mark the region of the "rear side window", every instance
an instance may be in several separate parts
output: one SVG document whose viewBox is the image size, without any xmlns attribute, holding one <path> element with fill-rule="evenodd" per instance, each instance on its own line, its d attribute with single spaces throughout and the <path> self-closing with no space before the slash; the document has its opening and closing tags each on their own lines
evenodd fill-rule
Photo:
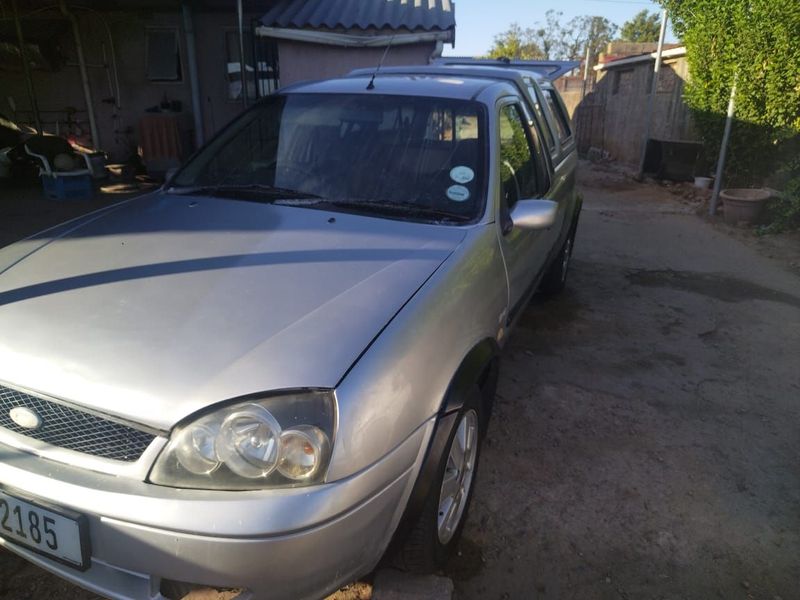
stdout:
<svg viewBox="0 0 800 600">
<path fill-rule="evenodd" d="M 560 140 L 563 141 L 571 137 L 572 133 L 568 117 L 567 117 L 563 106 L 557 97 L 554 90 L 545 89 L 543 92 L 549 107 L 555 118 Z"/>
<path fill-rule="evenodd" d="M 555 139 L 549 123 L 545 117 L 541 106 L 539 102 L 539 97 L 531 79 L 525 77 L 525 82 L 534 105 L 534 109 L 538 120 L 542 125 L 541 129 L 547 146 L 551 151 L 555 150 Z"/>
<path fill-rule="evenodd" d="M 499 115 L 501 175 L 502 194 L 506 205 L 510 210 L 519 199 L 541 197 L 546 192 L 549 184 L 547 178 L 541 144 L 535 132 L 524 126 L 523 115 L 518 105 L 507 105 L 502 107 Z"/>
</svg>

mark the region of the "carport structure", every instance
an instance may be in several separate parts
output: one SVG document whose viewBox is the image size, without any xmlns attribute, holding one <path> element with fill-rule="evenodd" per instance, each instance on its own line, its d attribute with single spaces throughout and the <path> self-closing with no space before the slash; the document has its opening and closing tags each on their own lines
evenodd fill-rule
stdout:
<svg viewBox="0 0 800 600">
<path fill-rule="evenodd" d="M 151 110 L 171 121 L 172 149 L 183 156 L 211 136 L 249 104 L 284 84 L 346 73 L 353 68 L 376 65 L 388 44 L 393 45 L 385 64 L 424 64 L 455 39 L 454 6 L 450 0 L 337 0 L 329 2 L 290 0 L 0 0 L 0 86 L 4 92 L 0 102 L 0 113 L 13 120 L 47 132 L 76 138 L 82 144 L 100 148 L 119 161 L 141 150 L 141 121 Z"/>
</svg>

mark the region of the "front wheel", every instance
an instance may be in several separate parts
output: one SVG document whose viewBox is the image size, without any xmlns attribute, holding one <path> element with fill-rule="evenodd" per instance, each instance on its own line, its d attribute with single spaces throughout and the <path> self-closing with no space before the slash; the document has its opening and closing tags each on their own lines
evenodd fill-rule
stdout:
<svg viewBox="0 0 800 600">
<path fill-rule="evenodd" d="M 418 519 L 395 558 L 397 566 L 408 571 L 420 573 L 429 573 L 441 568 L 456 546 L 465 522 L 472 495 L 480 450 L 481 434 L 481 392 L 476 386 L 459 413 L 439 465 L 432 491 Z"/>
</svg>

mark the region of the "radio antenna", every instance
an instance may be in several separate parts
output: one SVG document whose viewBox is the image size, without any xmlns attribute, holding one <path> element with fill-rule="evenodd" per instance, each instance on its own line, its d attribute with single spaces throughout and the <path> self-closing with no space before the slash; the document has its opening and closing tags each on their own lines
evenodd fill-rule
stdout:
<svg viewBox="0 0 800 600">
<path fill-rule="evenodd" d="M 379 72 L 387 55 L 395 37 L 396 33 L 393 33 L 379 62 L 376 69 L 372 75 L 370 80 L 366 88 L 368 90 L 374 89 L 374 81 L 376 76 Z"/>
</svg>

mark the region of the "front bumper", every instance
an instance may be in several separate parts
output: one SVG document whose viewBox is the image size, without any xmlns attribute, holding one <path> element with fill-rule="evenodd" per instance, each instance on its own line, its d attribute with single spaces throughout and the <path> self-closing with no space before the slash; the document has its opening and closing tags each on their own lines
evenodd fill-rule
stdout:
<svg viewBox="0 0 800 600">
<path fill-rule="evenodd" d="M 315 600 L 374 568 L 387 546 L 403 512 L 421 464 L 434 423 L 430 420 L 380 461 L 350 478 L 315 487 L 249 492 L 214 492 L 166 488 L 66 467 L 0 445 L 0 484 L 87 516 L 91 549 L 91 566 L 83 573 L 0 539 L 0 545 L 78 585 L 113 599 L 159 599 L 162 578 L 218 588 L 244 588 L 250 592 L 243 597 L 296 600 Z"/>
</svg>

